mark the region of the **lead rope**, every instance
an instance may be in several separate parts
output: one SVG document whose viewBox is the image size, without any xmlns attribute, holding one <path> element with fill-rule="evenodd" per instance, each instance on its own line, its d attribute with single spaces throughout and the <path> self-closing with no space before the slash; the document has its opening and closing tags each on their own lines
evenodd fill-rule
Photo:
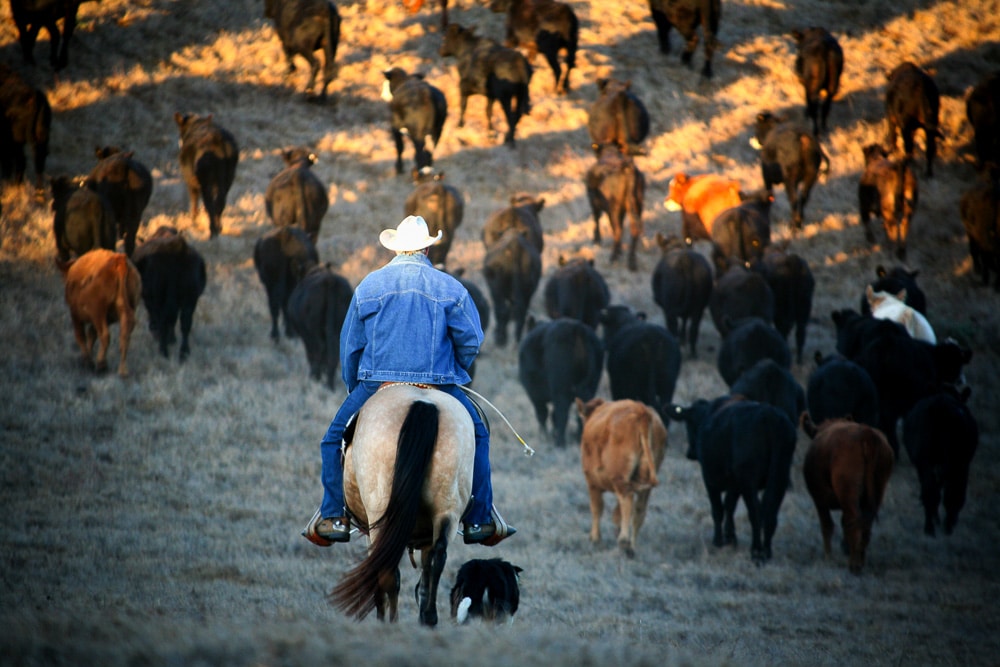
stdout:
<svg viewBox="0 0 1000 667">
<path fill-rule="evenodd" d="M 466 393 L 471 395 L 483 402 L 495 411 L 510 429 L 514 435 L 526 450 L 525 455 L 531 457 L 536 451 L 528 445 L 523 438 L 519 435 L 510 422 L 498 408 L 493 404 L 483 395 L 468 387 L 462 385 L 458 385 L 460 389 Z"/>
</svg>

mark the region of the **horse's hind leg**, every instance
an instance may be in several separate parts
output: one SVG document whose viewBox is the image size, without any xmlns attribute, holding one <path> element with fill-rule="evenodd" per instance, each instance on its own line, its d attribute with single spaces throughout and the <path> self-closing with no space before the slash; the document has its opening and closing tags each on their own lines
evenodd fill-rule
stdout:
<svg viewBox="0 0 1000 667">
<path fill-rule="evenodd" d="M 439 531 L 439 535 L 433 547 L 424 550 L 422 554 L 422 574 L 417 594 L 420 611 L 420 624 L 431 627 L 436 626 L 438 621 L 436 602 L 437 593 L 440 580 L 447 558 L 447 537 L 451 530 L 451 522 L 446 519 Z"/>
<path fill-rule="evenodd" d="M 400 574 L 398 566 L 394 570 L 382 572 L 379 576 L 379 590 L 376 596 L 375 603 L 377 619 L 381 621 L 386 621 L 386 611 L 388 611 L 388 622 L 396 622 L 398 617 L 398 600 L 400 588 Z"/>
</svg>

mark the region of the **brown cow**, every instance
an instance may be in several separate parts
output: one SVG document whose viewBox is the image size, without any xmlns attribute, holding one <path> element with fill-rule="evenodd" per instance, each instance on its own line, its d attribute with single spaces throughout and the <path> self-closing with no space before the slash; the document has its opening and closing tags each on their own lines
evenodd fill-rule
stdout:
<svg viewBox="0 0 1000 667">
<path fill-rule="evenodd" d="M 688 243 L 698 239 L 712 239 L 709 230 L 717 215 L 723 211 L 741 204 L 741 187 L 739 182 L 716 174 L 689 175 L 682 172 L 677 174 L 670 180 L 668 197 L 663 201 L 668 211 L 682 211 L 682 235 Z"/>
<path fill-rule="evenodd" d="M 81 350 L 85 362 L 89 367 L 95 339 L 101 341 L 95 367 L 98 372 L 107 371 L 107 352 L 110 341 L 109 324 L 118 322 L 120 326 L 120 359 L 118 374 L 122 377 L 129 376 L 126 360 L 130 337 L 136 322 L 136 310 L 142 291 L 141 277 L 138 271 L 126 255 L 99 248 L 87 252 L 71 263 L 59 265 L 65 276 L 65 298 L 70 310 L 76 340 Z"/>
<path fill-rule="evenodd" d="M 590 538 L 594 544 L 600 541 L 600 519 L 604 509 L 603 492 L 610 491 L 616 495 L 618 503 L 613 513 L 613 522 L 619 527 L 618 546 L 628 558 L 632 558 L 638 533 L 644 520 L 651 488 L 658 485 L 657 472 L 663 460 L 667 443 L 667 432 L 661 419 L 655 410 L 638 401 L 626 399 L 608 402 L 598 396 L 585 403 L 576 397 L 576 406 L 583 423 L 581 442 L 581 462 L 589 490 L 592 519 Z"/>
<path fill-rule="evenodd" d="M 841 510 L 845 549 L 849 554 L 849 571 L 859 575 L 865 560 L 865 551 L 870 540 L 872 524 L 879 510 L 894 463 L 894 454 L 885 436 L 878 429 L 846 419 L 830 419 L 816 426 L 806 412 L 802 412 L 800 421 L 803 431 L 813 439 L 804 459 L 803 470 L 806 485 L 818 512 L 823 536 L 825 554 L 829 557 L 834 526 L 830 510 Z"/>
</svg>

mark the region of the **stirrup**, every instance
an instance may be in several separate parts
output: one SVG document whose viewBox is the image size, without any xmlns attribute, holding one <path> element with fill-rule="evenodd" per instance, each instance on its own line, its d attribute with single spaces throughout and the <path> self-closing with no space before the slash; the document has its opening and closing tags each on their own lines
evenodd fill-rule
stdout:
<svg viewBox="0 0 1000 667">
<path fill-rule="evenodd" d="M 316 533 L 315 529 L 317 525 L 322 519 L 319 507 L 314 514 L 301 534 L 308 540 L 317 546 L 326 547 L 330 546 L 334 543 L 322 537 Z"/>
<path fill-rule="evenodd" d="M 493 534 L 480 543 L 485 546 L 494 546 L 507 537 L 512 536 L 516 533 L 516 529 L 510 526 L 502 517 L 494 504 L 491 507 L 491 515 L 495 529 Z"/>
</svg>

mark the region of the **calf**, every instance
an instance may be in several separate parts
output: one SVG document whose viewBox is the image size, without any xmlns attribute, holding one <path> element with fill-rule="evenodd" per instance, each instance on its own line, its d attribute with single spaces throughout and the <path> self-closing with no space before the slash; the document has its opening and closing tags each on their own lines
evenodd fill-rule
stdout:
<svg viewBox="0 0 1000 667">
<path fill-rule="evenodd" d="M 974 142 L 977 165 L 980 169 L 1000 167 L 1000 70 L 984 76 L 966 95 L 966 114 L 974 134 Z"/>
<path fill-rule="evenodd" d="M 109 324 L 118 323 L 120 328 L 118 375 L 126 378 L 129 373 L 126 360 L 130 338 L 136 322 L 136 310 L 142 293 L 142 280 L 138 271 L 126 255 L 99 248 L 86 253 L 67 265 L 61 265 L 65 281 L 65 299 L 70 311 L 75 337 L 85 364 L 101 372 L 107 371 L 107 353 L 110 342 Z M 91 362 L 95 340 L 100 342 L 96 363 Z"/>
<path fill-rule="evenodd" d="M 27 165 L 25 150 L 27 143 L 32 146 L 34 171 L 36 178 L 36 189 L 41 191 L 43 187 L 43 177 L 49 146 L 52 111 L 45 93 L 31 85 L 18 74 L 0 62 L 0 180 L 22 184 Z"/>
<path fill-rule="evenodd" d="M 86 0 L 11 0 L 10 4 L 12 17 L 18 30 L 24 63 L 35 65 L 33 52 L 37 37 L 42 27 L 46 27 L 50 40 L 50 63 L 57 72 L 68 65 L 68 47 L 75 29 L 79 6 Z M 61 35 L 57 23 L 59 19 L 63 19 L 63 30 Z"/>
<path fill-rule="evenodd" d="M 507 132 L 503 143 L 513 148 L 515 141 L 514 136 L 517 124 L 522 116 L 530 113 L 530 103 L 529 86 L 532 70 L 526 58 L 515 50 L 502 46 L 489 38 L 477 36 L 474 30 L 451 22 L 445 30 L 439 53 L 442 57 L 456 57 L 459 76 L 460 112 L 458 127 L 464 127 L 464 118 L 469 95 L 483 95 L 487 98 L 486 109 L 487 129 L 493 133 L 492 111 L 494 101 L 499 100 L 507 122 Z"/>
<path fill-rule="evenodd" d="M 806 410 L 806 394 L 802 387 L 788 369 L 782 366 L 771 358 L 764 358 L 759 360 L 740 375 L 731 387 L 730 393 L 751 400 L 771 405 L 782 411 L 793 423 L 797 423 L 800 414 Z"/>
<path fill-rule="evenodd" d="M 834 528 L 831 511 L 842 510 L 841 522 L 846 550 L 849 554 L 849 571 L 857 576 L 862 570 L 873 524 L 880 509 L 895 460 L 893 452 L 882 433 L 873 427 L 843 419 L 828 420 L 816 426 L 805 411 L 800 418 L 803 430 L 812 440 L 804 458 L 803 474 L 806 485 L 815 505 L 820 521 L 825 553 L 829 558 L 831 551 L 831 540 Z"/>
<path fill-rule="evenodd" d="M 760 190 L 750 195 L 737 206 L 721 212 L 712 223 L 712 252 L 718 275 L 724 273 L 728 267 L 731 259 L 737 259 L 749 268 L 751 264 L 761 259 L 771 240 L 770 212 L 773 196 L 768 190 Z"/>
<path fill-rule="evenodd" d="M 335 389 L 340 358 L 340 337 L 343 323 L 353 295 L 353 290 L 347 280 L 333 271 L 329 266 L 314 265 L 302 276 L 289 295 L 286 316 L 286 327 L 290 322 L 292 328 L 301 338 L 304 344 L 311 377 L 319 382 L 326 375 L 326 384 L 331 390 Z"/>
<path fill-rule="evenodd" d="M 930 536 L 936 535 L 936 526 L 940 521 L 938 510 L 943 498 L 945 513 L 944 532 L 951 535 L 957 522 L 959 513 L 965 503 L 970 464 L 978 446 L 979 429 L 976 420 L 966 405 L 971 390 L 967 388 L 961 394 L 948 390 L 933 394 L 918 401 L 903 419 L 903 438 L 907 452 L 917 471 L 921 489 L 921 499 L 925 512 L 924 532 Z"/>
<path fill-rule="evenodd" d="M 600 318 L 604 333 L 604 345 L 612 400 L 635 399 L 659 410 L 672 400 L 680 370 L 681 356 L 678 341 L 665 327 L 645 321 L 645 313 L 636 313 L 626 305 L 614 305 L 602 310 Z"/>
<path fill-rule="evenodd" d="M 285 55 L 289 75 L 295 71 L 294 57 L 298 55 L 305 59 L 310 67 L 310 76 L 306 86 L 307 100 L 314 96 L 316 78 L 320 68 L 319 60 L 315 55 L 315 51 L 322 50 L 324 54 L 322 85 L 317 98 L 325 101 L 328 84 L 337 77 L 338 70 L 335 60 L 340 36 L 341 20 L 336 6 L 327 0 L 265 0 L 265 17 L 273 21 Z"/>
<path fill-rule="evenodd" d="M 925 316 L 927 313 L 926 297 L 922 289 L 918 286 L 916 279 L 919 274 L 918 270 L 912 271 L 903 266 L 894 266 L 890 270 L 880 265 L 876 269 L 876 280 L 870 284 L 874 291 L 879 291 L 897 294 L 905 289 L 906 295 L 905 303 Z M 860 298 L 860 310 L 863 315 L 871 315 L 871 310 L 866 296 L 863 292 Z"/>
<path fill-rule="evenodd" d="M 866 289 L 866 296 L 873 318 L 888 320 L 900 323 L 910 336 L 916 339 L 935 344 L 937 340 L 932 327 L 924 316 L 905 303 L 906 294 L 905 289 L 896 295 L 892 295 L 886 292 L 877 292 L 869 285 Z"/>
<path fill-rule="evenodd" d="M 131 256 L 135 248 L 138 229 L 141 223 L 143 213 L 151 197 L 153 186 L 151 171 L 143 164 L 135 159 L 133 151 L 125 152 L 116 147 L 99 147 L 95 151 L 98 162 L 91 172 L 87 180 L 90 187 L 103 195 L 111 206 L 117 223 L 117 237 L 124 239 L 125 253 Z"/>
<path fill-rule="evenodd" d="M 681 241 L 673 237 L 669 240 L 657 231 L 656 241 L 663 253 L 654 270 L 651 280 L 654 301 L 661 307 L 669 331 L 682 344 L 687 342 L 692 358 L 697 358 L 697 344 L 701 320 L 710 298 L 712 290 L 712 271 L 708 260 L 701 254 L 689 248 Z"/>
<path fill-rule="evenodd" d="M 623 153 L 641 154 L 642 150 L 639 146 L 649 134 L 650 122 L 648 111 L 640 99 L 631 91 L 631 80 L 622 81 L 610 78 L 600 78 L 596 81 L 598 96 L 588 110 L 588 130 L 593 144 L 597 147 L 609 144 L 616 144 Z"/>
<path fill-rule="evenodd" d="M 197 303 L 207 284 L 206 264 L 202 256 L 174 227 L 160 227 L 153 236 L 136 249 L 135 264 L 142 278 L 142 298 L 149 317 L 149 328 L 158 338 L 160 354 L 165 358 L 169 356 L 168 345 L 176 340 L 175 327 L 179 316 L 181 336 L 179 359 L 182 363 L 190 354 L 189 336 Z"/>
<path fill-rule="evenodd" d="M 795 253 L 789 253 L 782 249 L 768 247 L 764 251 L 762 259 L 751 268 L 764 276 L 774 297 L 774 313 L 773 322 L 776 329 L 786 338 L 795 327 L 795 340 L 796 362 L 801 365 L 808 324 L 811 317 L 812 306 L 815 289 L 815 279 L 807 261 Z"/>
<path fill-rule="evenodd" d="M 435 235 L 439 231 L 443 232 L 441 240 L 429 248 L 428 257 L 434 265 L 444 265 L 457 229 L 461 225 L 464 214 L 464 197 L 455 187 L 444 182 L 445 172 L 436 172 L 428 167 L 423 169 L 413 171 L 414 188 L 404 201 L 404 214 L 421 216 L 425 219 L 431 235 Z"/>
<path fill-rule="evenodd" d="M 114 214 L 106 198 L 86 185 L 86 180 L 67 176 L 58 176 L 51 180 L 52 195 L 53 229 L 59 262 L 66 262 L 73 256 L 79 256 L 95 248 L 116 249 L 116 231 Z"/>
<path fill-rule="evenodd" d="M 846 419 L 877 428 L 879 424 L 878 391 L 871 377 L 865 369 L 856 363 L 838 354 L 823 356 L 818 351 L 815 356 L 816 366 L 809 376 L 807 384 L 806 398 L 809 415 L 814 423 L 819 424 L 831 419 Z"/>
<path fill-rule="evenodd" d="M 547 424 L 551 408 L 551 439 L 558 448 L 566 447 L 566 430 L 570 407 L 577 397 L 586 401 L 594 397 L 602 374 L 604 353 L 601 343 L 594 330 L 581 322 L 570 318 L 562 318 L 548 322 L 532 323 L 518 350 L 518 377 L 533 407 L 541 432 L 548 433 Z"/>
<path fill-rule="evenodd" d="M 297 227 L 305 231 L 313 245 L 317 242 L 323 219 L 329 207 L 328 190 L 310 168 L 317 160 L 316 155 L 305 147 L 294 147 L 282 151 L 282 158 L 286 167 L 269 181 L 265 196 L 265 206 L 267 214 L 274 225 L 281 227 Z"/>
<path fill-rule="evenodd" d="M 751 556 L 755 563 L 761 564 L 772 557 L 771 543 L 777 524 L 777 515 L 790 481 L 790 470 L 797 437 L 796 427 L 783 412 L 772 406 L 748 400 L 733 400 L 728 397 L 722 397 L 711 403 L 702 400 L 687 408 L 672 406 L 671 418 L 686 423 L 689 445 L 688 458 L 699 461 L 704 484 L 710 500 L 714 529 L 713 544 L 718 547 L 736 543 L 734 514 L 739 498 L 743 499 L 752 528 Z M 763 498 L 757 495 L 763 489 Z"/>
<path fill-rule="evenodd" d="M 576 397 L 576 407 L 583 424 L 581 439 L 581 462 L 590 497 L 591 521 L 590 541 L 595 544 L 600 543 L 600 521 L 604 508 L 603 493 L 610 492 L 616 496 L 617 504 L 613 516 L 618 529 L 617 546 L 627 558 L 634 558 L 638 533 L 644 521 L 651 489 L 659 484 L 657 473 L 665 454 L 668 434 L 661 418 L 654 409 L 636 400 L 618 400 L 607 402 L 601 398 L 594 398 L 586 402 Z"/>
<path fill-rule="evenodd" d="M 191 203 L 192 222 L 197 220 L 199 198 L 203 198 L 210 223 L 210 238 L 215 239 L 222 231 L 221 216 L 226 204 L 226 197 L 235 177 L 239 153 L 234 137 L 229 131 L 215 123 L 212 115 L 202 116 L 177 112 L 173 115 L 180 131 L 180 145 L 179 158 L 182 178 L 187 186 Z"/>
<path fill-rule="evenodd" d="M 783 184 L 791 207 L 793 230 L 802 229 L 804 210 L 812 188 L 821 175 L 829 171 L 829 160 L 814 135 L 802 129 L 795 123 L 766 111 L 757 115 L 754 135 L 750 145 L 760 150 L 762 175 L 765 188 L 771 191 L 776 184 Z"/>
<path fill-rule="evenodd" d="M 570 5 L 554 0 L 490 0 L 490 9 L 495 12 L 507 12 L 505 46 L 527 49 L 529 62 L 533 62 L 538 52 L 542 53 L 553 73 L 556 93 L 564 96 L 570 89 L 570 73 L 574 67 L 579 35 L 579 22 L 575 13 Z M 559 51 L 565 51 L 565 70 L 560 66 Z"/>
<path fill-rule="evenodd" d="M 775 297 L 766 279 L 760 273 L 751 271 L 738 263 L 733 263 L 726 272 L 719 277 L 709 297 L 709 311 L 716 329 L 723 338 L 732 330 L 733 323 L 748 317 L 757 317 L 769 324 L 773 322 L 775 309 Z"/>
<path fill-rule="evenodd" d="M 865 170 L 860 179 L 858 189 L 860 215 L 867 241 L 874 244 L 875 237 L 870 225 L 870 219 L 872 215 L 882 218 L 887 240 L 896 247 L 896 256 L 905 262 L 908 231 L 919 198 L 919 185 L 907 158 L 900 160 L 889 160 L 883 148 L 875 143 L 864 147 Z"/>
<path fill-rule="evenodd" d="M 721 0 L 650 0 L 649 4 L 652 17 L 656 27 L 659 49 L 662 54 L 668 54 L 670 50 L 669 32 L 673 26 L 685 40 L 685 47 L 681 55 L 682 63 L 690 67 L 699 40 L 697 29 L 701 25 L 705 60 L 701 73 L 702 77 L 707 79 L 712 77 L 712 57 L 719 44 L 717 36 L 721 14 Z"/>
<path fill-rule="evenodd" d="M 494 244 L 510 228 L 516 228 L 540 254 L 544 247 L 544 240 L 542 228 L 538 215 L 545 205 L 545 199 L 526 193 L 519 193 L 510 197 L 510 206 L 495 212 L 489 216 L 483 228 L 482 237 L 484 244 L 488 248 Z"/>
<path fill-rule="evenodd" d="M 396 150 L 396 175 L 403 173 L 402 155 L 404 146 L 404 136 L 409 136 L 414 148 L 414 160 L 417 170 L 431 166 L 433 162 L 432 151 L 438 146 L 447 114 L 447 101 L 442 91 L 425 81 L 423 74 L 409 74 L 401 68 L 395 67 L 384 72 L 381 96 L 389 105 L 391 117 L 391 130 Z M 426 148 L 429 141 L 431 148 Z"/>
<path fill-rule="evenodd" d="M 451 616 L 459 624 L 466 623 L 469 618 L 479 618 L 490 621 L 511 621 L 519 606 L 519 591 L 518 578 L 523 569 L 499 558 L 492 559 L 473 559 L 466 562 L 459 568 L 454 585 L 450 592 Z"/>
<path fill-rule="evenodd" d="M 546 314 L 552 319 L 563 317 L 570 317 L 581 321 L 593 328 L 597 327 L 602 309 L 610 304 L 610 292 L 604 277 L 595 269 L 593 259 L 579 258 L 569 261 L 560 256 L 560 267 L 549 276 L 543 291 Z"/>
<path fill-rule="evenodd" d="M 294 337 L 297 333 L 289 318 L 288 304 L 290 296 L 297 285 L 311 268 L 319 263 L 318 253 L 313 243 L 304 231 L 296 227 L 280 227 L 266 233 L 256 241 L 254 248 L 253 261 L 260 280 L 266 290 L 272 325 L 270 335 L 275 344 L 280 338 L 278 322 L 280 313 L 284 315 L 286 337 Z"/>
<path fill-rule="evenodd" d="M 989 182 L 983 181 L 962 193 L 960 200 L 960 215 L 967 235 L 970 255 L 973 262 L 974 271 L 978 273 L 984 286 L 989 284 L 990 272 L 994 273 L 994 289 L 1000 292 L 1000 183 L 992 178 Z"/>
<path fill-rule="evenodd" d="M 886 87 L 885 108 L 887 127 L 885 142 L 890 153 L 894 151 L 897 144 L 897 133 L 902 135 L 905 157 L 912 159 L 914 144 L 914 132 L 922 128 L 925 137 L 926 177 L 933 177 L 933 163 L 935 158 L 937 139 L 942 136 L 938 126 L 939 118 L 940 98 L 938 89 L 934 80 L 927 72 L 910 62 L 905 62 L 896 67 L 888 76 L 888 82 Z"/>
<path fill-rule="evenodd" d="M 709 228 L 720 213 L 726 210 L 740 205 L 742 201 L 740 182 L 720 175 L 710 174 L 688 175 L 681 172 L 674 175 L 669 184 L 669 192 L 664 204 L 668 211 L 682 211 L 682 235 L 689 244 L 698 239 L 712 240 Z"/>
<path fill-rule="evenodd" d="M 584 179 L 589 203 L 594 221 L 594 244 L 601 244 L 600 221 L 602 214 L 606 214 L 612 230 L 613 244 L 611 259 L 613 263 L 620 259 L 624 218 L 628 214 L 630 225 L 630 243 L 628 253 L 628 268 L 632 271 L 637 270 L 636 250 L 643 231 L 642 214 L 645 190 L 645 180 L 643 174 L 635 165 L 631 156 L 622 153 L 616 144 L 606 144 L 598 148 L 597 162 L 588 169 Z"/>
<path fill-rule="evenodd" d="M 536 248 L 517 229 L 509 229 L 501 238 L 487 248 L 484 260 L 483 275 L 487 282 L 496 317 L 495 333 L 497 345 L 501 347 L 505 346 L 508 338 L 507 325 L 513 318 L 515 341 L 520 342 L 531 299 L 537 288 L 541 275 L 541 257 Z"/>
<path fill-rule="evenodd" d="M 804 88 L 806 100 L 806 116 L 812 120 L 814 135 L 818 136 L 827 129 L 827 119 L 832 103 L 838 92 L 840 79 L 843 70 L 844 58 L 842 49 L 836 38 L 822 27 L 812 27 L 802 30 L 793 30 L 791 34 L 797 46 L 795 69 L 798 79 Z"/>
<path fill-rule="evenodd" d="M 736 323 L 722 341 L 717 358 L 717 366 L 721 376 L 728 386 L 732 387 L 742 375 L 762 359 L 768 358 L 773 360 L 782 368 L 791 369 L 791 356 L 786 340 L 774 327 L 757 317 L 749 317 Z"/>
</svg>

